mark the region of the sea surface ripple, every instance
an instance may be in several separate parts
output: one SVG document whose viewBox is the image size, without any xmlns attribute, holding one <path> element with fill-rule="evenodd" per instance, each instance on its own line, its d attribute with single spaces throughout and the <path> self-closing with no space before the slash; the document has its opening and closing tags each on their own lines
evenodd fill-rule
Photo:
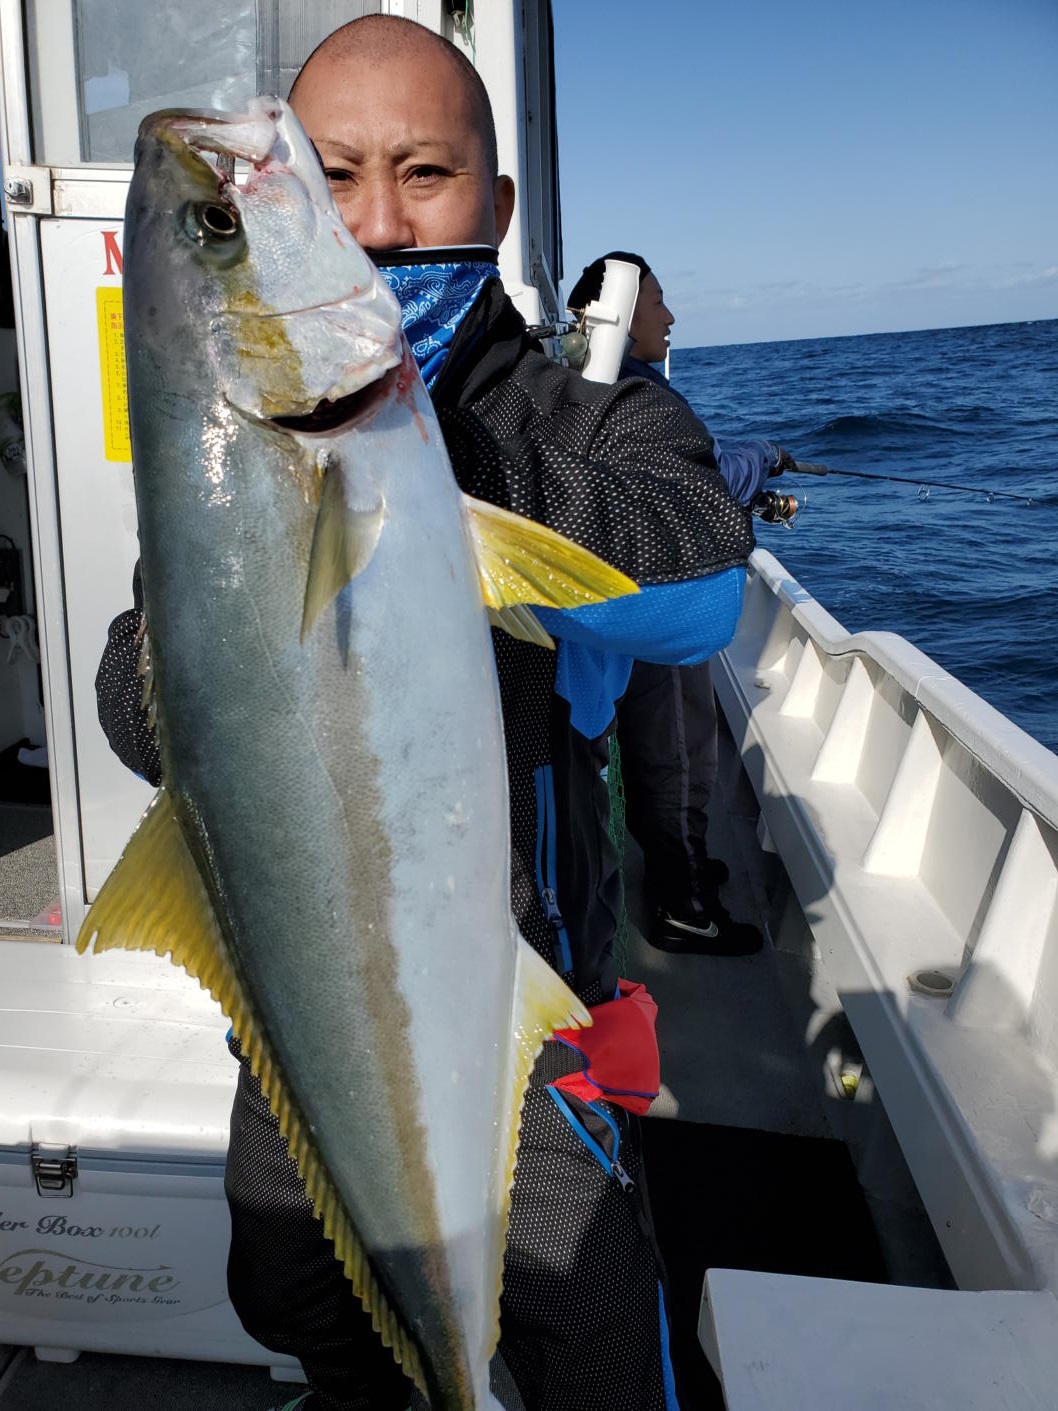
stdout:
<svg viewBox="0 0 1058 1411">
<path fill-rule="evenodd" d="M 758 523 L 757 538 L 849 631 L 888 630 L 904 636 L 1050 749 L 1058 751 L 1058 662 L 1054 645 L 1058 608 L 1058 320 L 1025 323 L 672 351 L 672 382 L 721 440 L 768 435 L 803 460 L 852 471 L 911 477 L 912 485 L 851 478 L 786 476 L 774 486 L 807 497 L 807 505 L 790 531 Z M 937 481 L 953 481 L 979 489 L 977 494 L 941 489 Z M 988 501 L 989 490 L 1031 497 L 1033 504 L 999 497 Z"/>
</svg>

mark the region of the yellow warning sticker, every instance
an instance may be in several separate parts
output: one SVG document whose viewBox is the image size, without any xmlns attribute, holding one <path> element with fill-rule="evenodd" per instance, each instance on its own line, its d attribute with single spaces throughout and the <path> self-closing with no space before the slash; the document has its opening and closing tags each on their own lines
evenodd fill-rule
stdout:
<svg viewBox="0 0 1058 1411">
<path fill-rule="evenodd" d="M 130 435 L 123 321 L 122 292 L 120 286 L 97 287 L 96 294 L 105 450 L 106 460 L 130 462 L 132 458 Z"/>
</svg>

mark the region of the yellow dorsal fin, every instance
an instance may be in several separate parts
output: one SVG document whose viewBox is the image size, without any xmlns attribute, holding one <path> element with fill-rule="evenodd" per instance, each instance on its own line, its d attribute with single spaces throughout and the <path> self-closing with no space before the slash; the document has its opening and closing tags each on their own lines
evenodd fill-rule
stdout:
<svg viewBox="0 0 1058 1411">
<path fill-rule="evenodd" d="M 333 458 L 326 468 L 313 537 L 301 628 L 301 641 L 305 640 L 319 616 L 349 582 L 367 566 L 373 555 L 381 534 L 384 516 L 384 504 L 378 495 L 364 505 L 351 504 L 348 499 L 349 491 L 339 462 Z"/>
<path fill-rule="evenodd" d="M 362 1243 L 323 1162 L 238 975 L 203 878 L 189 848 L 167 789 L 161 788 L 87 914 L 75 944 L 78 951 L 121 948 L 169 955 L 206 989 L 232 1021 L 232 1027 L 274 1113 L 317 1215 L 355 1292 L 371 1316 L 374 1327 L 406 1373 L 426 1395 L 426 1385 L 420 1349 L 383 1294 Z"/>
<path fill-rule="evenodd" d="M 590 1027 L 592 1020 L 589 1010 L 534 948 L 519 933 L 517 940 L 514 1019 L 506 1144 L 499 1147 L 502 1161 L 501 1212 L 502 1228 L 506 1230 L 517 1156 L 517 1148 L 522 1109 L 531 1071 L 545 1042 L 556 1029 Z M 500 1260 L 495 1272 L 497 1317 L 494 1327 L 495 1338 L 491 1351 L 499 1337 L 498 1311 L 503 1275 L 503 1239 L 499 1243 Z"/>
<path fill-rule="evenodd" d="M 572 608 L 640 591 L 636 582 L 576 543 L 523 516 L 464 495 L 484 600 L 492 621 L 517 637 L 553 646 L 548 637 L 526 605 Z M 541 637 L 534 632 L 527 620 L 533 622 Z"/>
</svg>

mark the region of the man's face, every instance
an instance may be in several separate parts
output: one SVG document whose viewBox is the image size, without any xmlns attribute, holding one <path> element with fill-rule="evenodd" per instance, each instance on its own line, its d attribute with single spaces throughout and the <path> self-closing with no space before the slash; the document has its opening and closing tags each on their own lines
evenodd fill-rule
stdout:
<svg viewBox="0 0 1058 1411">
<path fill-rule="evenodd" d="M 664 361 L 668 348 L 668 333 L 674 322 L 674 317 L 664 303 L 662 289 L 654 274 L 650 272 L 641 281 L 637 301 L 629 329 L 633 344 L 631 354 L 642 361 L 651 363 Z"/>
<path fill-rule="evenodd" d="M 491 178 L 472 102 L 453 64 L 425 47 L 394 58 L 355 55 L 337 59 L 322 54 L 307 68 L 292 97 L 293 108 L 321 155 L 343 222 L 359 243 L 372 253 L 398 248 L 475 244 L 497 245 L 505 234 L 513 212 L 514 188 L 508 177 Z"/>
</svg>

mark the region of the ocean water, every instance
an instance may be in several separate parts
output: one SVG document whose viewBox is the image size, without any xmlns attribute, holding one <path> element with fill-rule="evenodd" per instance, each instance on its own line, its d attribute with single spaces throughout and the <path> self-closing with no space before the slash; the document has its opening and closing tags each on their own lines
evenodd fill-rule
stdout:
<svg viewBox="0 0 1058 1411">
<path fill-rule="evenodd" d="M 829 475 L 823 478 L 787 476 L 771 484 L 808 501 L 791 530 L 757 522 L 757 539 L 849 630 L 890 630 L 904 636 L 1047 747 L 1058 752 L 1058 320 L 1027 323 L 672 351 L 671 381 L 721 440 L 767 435 L 804 460 L 846 470 L 913 478 L 910 485 Z M 939 488 L 937 480 L 980 488 L 973 495 Z M 1033 505 L 987 494 L 991 490 L 1032 497 Z"/>
</svg>

